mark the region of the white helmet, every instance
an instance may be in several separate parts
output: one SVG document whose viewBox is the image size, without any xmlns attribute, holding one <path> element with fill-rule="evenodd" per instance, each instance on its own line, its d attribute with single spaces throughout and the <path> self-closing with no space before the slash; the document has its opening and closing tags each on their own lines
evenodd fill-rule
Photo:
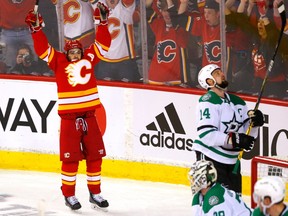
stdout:
<svg viewBox="0 0 288 216">
<path fill-rule="evenodd" d="M 196 194 L 197 193 L 202 189 L 206 188 L 213 184 L 217 179 L 217 172 L 213 164 L 213 162 L 204 160 L 199 160 L 201 161 L 196 161 L 191 167 L 190 171 L 188 173 L 188 178 L 191 184 L 192 195 Z"/>
<path fill-rule="evenodd" d="M 265 208 L 265 209 L 271 207 L 273 204 L 278 203 L 284 200 L 285 194 L 285 184 L 281 178 L 277 176 L 269 176 L 265 177 L 261 178 L 263 179 L 258 180 L 254 186 L 254 190 L 253 197 L 255 203 L 261 204 L 261 206 Z M 265 197 L 270 197 L 271 201 L 271 204 L 267 206 L 263 204 L 263 201 Z"/>
<path fill-rule="evenodd" d="M 215 86 L 216 82 L 217 81 L 213 78 L 212 73 L 213 72 L 217 69 L 221 69 L 220 68 L 218 65 L 214 64 L 211 64 L 204 66 L 200 71 L 198 75 L 198 81 L 202 88 L 206 89 L 207 91 L 207 89 Z M 207 83 L 207 79 L 212 79 L 214 81 L 214 85 L 213 86 L 209 86 Z"/>
</svg>

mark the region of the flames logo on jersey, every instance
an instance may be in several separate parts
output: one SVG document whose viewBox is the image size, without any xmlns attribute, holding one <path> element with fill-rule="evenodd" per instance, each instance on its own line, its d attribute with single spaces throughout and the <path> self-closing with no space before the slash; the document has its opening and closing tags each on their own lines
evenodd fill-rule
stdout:
<svg viewBox="0 0 288 216">
<path fill-rule="evenodd" d="M 253 55 L 253 60 L 255 68 L 255 70 L 259 71 L 262 70 L 266 71 L 266 67 L 265 60 L 263 56 L 263 55 L 262 55 L 257 54 Z"/>
<path fill-rule="evenodd" d="M 260 51 L 258 49 L 254 48 L 252 51 L 252 56 L 254 68 L 254 75 L 257 77 L 263 78 L 263 80 L 266 74 L 266 63 L 264 57 Z"/>
<path fill-rule="evenodd" d="M 165 62 L 172 62 L 176 55 L 176 47 L 177 47 L 174 41 L 168 40 L 164 40 L 166 41 L 159 42 L 157 45 L 157 59 L 158 63 Z"/>
<path fill-rule="evenodd" d="M 205 54 L 206 52 L 207 60 L 211 63 L 219 63 L 221 59 L 221 45 L 220 41 L 216 40 L 204 44 Z"/>
<path fill-rule="evenodd" d="M 91 63 L 87 60 L 83 59 L 75 63 L 70 63 L 65 69 L 65 73 L 69 74 L 67 76 L 69 84 L 74 87 L 78 84 L 82 84 L 83 85 L 87 83 L 90 79 L 91 77 L 91 73 L 87 74 L 86 73 L 84 77 L 82 76 L 81 75 L 81 71 L 84 66 L 86 69 L 90 69 L 92 68 Z"/>
</svg>

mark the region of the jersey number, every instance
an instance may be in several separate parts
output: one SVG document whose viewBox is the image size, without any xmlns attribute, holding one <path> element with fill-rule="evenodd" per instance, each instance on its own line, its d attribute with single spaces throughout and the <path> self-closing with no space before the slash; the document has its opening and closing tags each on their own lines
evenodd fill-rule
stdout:
<svg viewBox="0 0 288 216">
<path fill-rule="evenodd" d="M 225 212 L 224 211 L 220 211 L 219 212 L 215 212 L 214 211 L 213 216 L 225 216 Z"/>
<path fill-rule="evenodd" d="M 205 116 L 206 119 L 210 119 L 210 113 L 208 108 L 207 108 L 205 109 L 203 110 L 205 111 L 200 110 L 200 116 L 201 114 L 200 120 L 202 120 Z"/>
</svg>

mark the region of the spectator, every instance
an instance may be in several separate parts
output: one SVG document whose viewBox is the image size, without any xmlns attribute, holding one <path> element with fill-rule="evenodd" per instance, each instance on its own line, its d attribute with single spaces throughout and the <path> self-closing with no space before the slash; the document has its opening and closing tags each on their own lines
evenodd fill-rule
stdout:
<svg viewBox="0 0 288 216">
<path fill-rule="evenodd" d="M 280 34 L 273 20 L 269 20 L 268 17 L 263 17 L 258 20 L 257 31 L 258 29 L 258 35 L 256 35 L 255 40 L 254 46 L 252 52 L 252 60 L 254 68 L 254 81 L 253 90 L 256 96 L 260 89 L 268 69 L 269 63 L 274 53 L 276 44 L 278 42 L 279 34 Z M 274 62 L 274 65 L 270 74 L 269 75 L 265 90 L 262 96 L 277 98 L 284 98 L 286 95 L 287 84 L 286 77 L 286 65 L 284 57 L 288 55 L 287 49 L 288 45 L 288 41 L 286 37 L 283 37 L 278 50 L 277 57 Z"/>
<path fill-rule="evenodd" d="M 35 0 L 0 0 L 0 28 L 2 28 L 1 36 L 0 41 L 6 45 L 5 53 L 4 54 L 5 58 L 5 62 L 9 70 L 10 68 L 16 64 L 15 56 L 17 55 L 17 49 L 21 44 L 25 44 L 29 45 L 31 49 L 34 54 L 33 43 L 29 30 L 29 29 L 25 23 L 25 17 L 29 10 L 35 6 Z M 38 59 L 35 57 L 35 62 Z M 37 55 L 32 55 L 35 56 Z"/>
<path fill-rule="evenodd" d="M 64 0 L 63 3 L 63 14 L 64 18 L 63 22 L 64 28 L 64 41 L 74 40 L 78 40 L 82 44 L 84 49 L 90 46 L 91 43 L 93 43 L 95 34 L 95 27 L 93 17 L 93 8 L 95 9 L 97 1 L 77 0 L 72 1 L 68 0 Z M 51 0 L 55 4 L 59 4 L 59 1 Z M 58 15 L 62 14 L 59 11 L 57 14 Z M 60 21 L 61 16 L 57 18 Z"/>
<path fill-rule="evenodd" d="M 201 87 L 207 90 L 207 93 L 200 97 L 196 110 L 196 116 L 197 138 L 194 140 L 193 149 L 196 153 L 197 160 L 205 159 L 206 160 L 212 161 L 217 171 L 218 177 L 217 181 L 225 186 L 229 189 L 233 190 L 238 193 L 242 193 L 242 182 L 241 169 L 240 165 L 235 175 L 233 172 L 237 159 L 240 150 L 250 151 L 253 148 L 255 139 L 258 135 L 259 127 L 264 124 L 264 118 L 262 112 L 258 110 L 254 111 L 249 111 L 244 100 L 237 96 L 226 92 L 229 83 L 226 79 L 224 74 L 218 66 L 214 64 L 209 64 L 202 68 L 198 75 L 198 80 Z M 251 123 L 252 127 L 249 135 L 244 134 Z"/>
<path fill-rule="evenodd" d="M 133 16 L 135 9 L 135 0 L 99 0 L 108 6 L 110 10 L 109 21 L 108 27 L 112 38 L 111 46 L 108 52 L 95 68 L 95 74 L 98 79 L 122 81 L 127 82 L 140 82 L 141 77 L 138 68 L 136 61 L 136 55 L 134 45 Z"/>
<path fill-rule="evenodd" d="M 162 14 L 157 16 L 157 13 L 153 13 L 153 14 L 149 19 L 149 23 L 152 30 L 155 36 L 155 51 L 150 65 L 148 78 L 150 84 L 167 85 L 184 85 L 188 84 L 189 78 L 189 66 L 187 63 L 187 50 L 189 33 L 185 28 L 181 27 L 182 18 L 186 19 L 187 15 L 177 15 L 177 1 L 173 5 L 169 5 L 168 2 L 164 1 L 161 4 L 160 13 Z"/>
<path fill-rule="evenodd" d="M 48 76 L 50 69 L 46 66 L 48 65 L 41 60 L 40 59 L 37 63 L 34 59 L 33 53 L 32 52 L 30 48 L 27 44 L 23 44 L 19 47 L 18 52 L 16 58 L 16 63 L 13 68 L 9 69 L 9 73 L 13 74 L 26 75 L 43 75 L 41 74 Z"/>
<path fill-rule="evenodd" d="M 266 215 L 273 216 L 287 216 L 288 214 L 288 206 L 284 203 L 285 193 L 285 184 L 281 178 L 277 176 L 266 176 L 268 177 L 264 177 L 256 182 L 254 186 L 253 198 L 255 203 L 257 203 L 257 207 L 254 210 L 252 215 L 255 216 L 262 216 Z"/>
<path fill-rule="evenodd" d="M 248 0 L 241 0 L 237 9 L 237 13 L 230 12 L 235 18 L 236 22 L 234 23 L 236 27 L 234 32 L 232 35 L 232 47 L 231 58 L 233 61 L 232 74 L 233 88 L 228 89 L 241 92 L 253 93 L 257 95 L 260 89 L 267 71 L 269 63 L 274 52 L 275 46 L 279 36 L 279 32 L 276 28 L 272 18 L 271 20 L 271 11 L 268 10 L 269 1 L 256 1 L 257 8 L 251 0 L 247 6 Z M 287 38 L 283 37 L 275 62 L 272 73 L 270 75 L 263 95 L 276 98 L 284 98 L 287 83 L 285 79 L 286 66 L 287 62 L 285 56 L 287 56 L 287 52 L 284 47 L 287 47 Z M 274 2 L 274 13 L 278 12 L 277 7 L 276 0 Z M 253 12 L 253 18 L 251 12 L 253 8 L 258 10 Z M 257 21 L 257 16 L 259 19 L 254 27 L 255 17 Z"/>
<path fill-rule="evenodd" d="M 37 75 L 37 74 L 39 71 L 38 65 L 36 61 L 34 61 L 34 58 L 32 52 L 30 48 L 27 44 L 22 44 L 19 48 L 17 52 L 16 59 L 16 63 L 9 71 L 9 73 L 16 74 L 21 74 L 25 75 L 29 74 L 32 75 Z"/>
<path fill-rule="evenodd" d="M 96 32 L 94 43 L 88 48 L 84 50 L 82 45 L 79 41 L 75 40 L 68 41 L 65 45 L 65 54 L 54 49 L 49 43 L 46 36 L 42 30 L 43 19 L 40 14 L 30 10 L 25 21 L 29 25 L 34 43 L 35 49 L 39 57 L 47 62 L 55 74 L 59 100 L 58 113 L 61 119 L 60 136 L 60 159 L 62 162 L 62 185 L 61 189 L 65 200 L 65 204 L 73 210 L 81 209 L 81 205 L 75 195 L 76 183 L 76 178 L 78 170 L 79 161 L 86 159 L 87 185 L 90 194 L 89 199 L 90 203 L 95 207 L 106 209 L 109 205 L 108 201 L 101 196 L 101 171 L 102 159 L 106 154 L 105 148 L 100 130 L 96 119 L 95 112 L 96 107 L 100 105 L 100 101 L 96 81 L 94 74 L 94 65 L 97 64 L 110 47 L 111 37 L 107 27 L 109 10 L 105 5 L 98 3 L 94 13 L 95 20 L 99 20 L 99 25 Z"/>
<path fill-rule="evenodd" d="M 194 162 L 188 174 L 188 177 L 190 181 L 193 198 L 192 203 L 192 208 L 193 214 L 191 215 L 198 216 L 204 215 L 207 216 L 216 216 L 220 215 L 235 216 L 250 216 L 252 212 L 246 205 L 241 196 L 233 191 L 226 188 L 217 182 L 217 172 L 212 162 L 210 161 L 201 160 Z"/>
<path fill-rule="evenodd" d="M 193 36 L 200 36 L 202 45 L 203 52 L 202 63 L 202 67 L 208 64 L 216 64 L 221 67 L 221 53 L 220 30 L 220 18 L 219 3 L 214 0 L 205 0 L 204 13 L 203 17 L 200 13 L 198 17 L 194 19 L 193 27 L 191 32 Z"/>
<path fill-rule="evenodd" d="M 193 27 L 191 33 L 193 37 L 198 37 L 199 43 L 202 44 L 202 67 L 208 64 L 215 64 L 221 67 L 221 58 L 222 52 L 221 48 L 222 44 L 220 32 L 221 28 L 220 23 L 220 15 L 219 0 L 205 0 L 205 4 L 203 10 L 204 14 L 198 13 L 199 15 L 194 18 Z M 233 39 L 234 31 L 233 26 L 230 26 L 228 20 L 232 19 L 231 14 L 227 12 L 227 8 L 232 7 L 230 4 L 225 4 L 225 15 L 226 25 L 222 28 L 225 28 L 226 36 L 226 53 L 225 72 L 227 75 L 227 80 L 231 80 L 232 69 L 231 66 L 231 48 Z"/>
</svg>

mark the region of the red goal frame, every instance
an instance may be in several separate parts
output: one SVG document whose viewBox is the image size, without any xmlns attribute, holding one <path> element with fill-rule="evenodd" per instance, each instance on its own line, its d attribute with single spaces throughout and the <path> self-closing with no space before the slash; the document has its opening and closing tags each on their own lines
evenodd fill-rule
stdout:
<svg viewBox="0 0 288 216">
<path fill-rule="evenodd" d="M 284 160 L 279 158 L 276 157 L 278 156 L 273 157 L 273 156 L 256 156 L 252 158 L 251 163 L 251 208 L 255 208 L 256 206 L 256 204 L 253 199 L 254 185 L 256 182 L 258 178 L 258 170 L 257 168 L 259 163 L 263 164 L 270 165 L 283 168 L 288 168 L 288 160 Z"/>
</svg>

